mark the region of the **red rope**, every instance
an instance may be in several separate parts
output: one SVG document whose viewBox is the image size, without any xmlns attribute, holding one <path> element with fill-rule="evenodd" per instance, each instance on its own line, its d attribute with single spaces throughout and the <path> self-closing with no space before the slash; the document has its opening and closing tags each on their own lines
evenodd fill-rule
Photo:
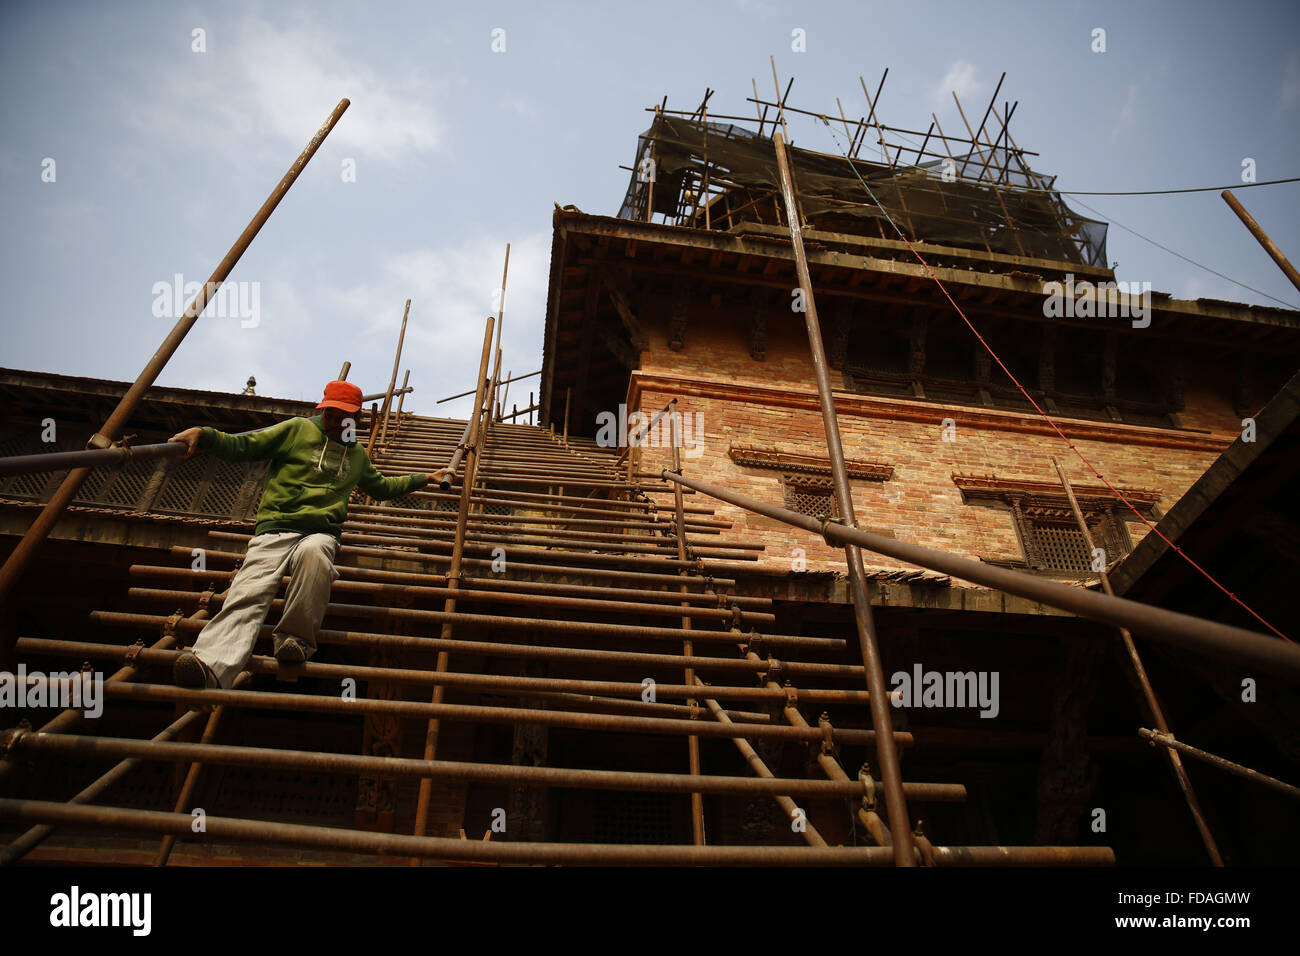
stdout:
<svg viewBox="0 0 1300 956">
<path fill-rule="evenodd" d="M 1096 476 L 1155 534 L 1211 582 L 1271 631 L 1287 641 L 1294 642 L 1266 620 L 1220 583 L 1163 534 L 1116 488 L 1107 479 L 1061 430 L 1054 421 L 1039 406 L 976 329 L 942 283 L 902 231 L 895 227 L 905 243 L 980 342 L 1040 415 Z"/>
</svg>

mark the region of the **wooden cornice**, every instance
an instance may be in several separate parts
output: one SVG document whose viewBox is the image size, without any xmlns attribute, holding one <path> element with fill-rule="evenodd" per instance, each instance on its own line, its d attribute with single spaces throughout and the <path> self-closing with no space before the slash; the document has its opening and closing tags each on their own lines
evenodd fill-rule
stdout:
<svg viewBox="0 0 1300 956">
<path fill-rule="evenodd" d="M 975 499 L 1001 498 L 1011 495 L 1018 495 L 1035 498 L 1065 499 L 1065 494 L 1063 486 L 1056 482 L 983 476 L 965 475 L 954 473 L 951 479 L 968 500 Z M 1080 484 L 1071 482 L 1074 492 L 1081 505 L 1101 503 L 1119 503 L 1120 499 L 1107 486 Z M 1148 507 L 1155 505 L 1163 495 L 1159 491 L 1139 488 L 1117 487 L 1116 490 L 1132 503 Z"/>
<path fill-rule="evenodd" d="M 937 426 L 950 417 L 959 428 L 1058 436 L 1052 426 L 1038 415 L 949 404 L 836 392 L 834 398 L 837 414 L 855 417 L 915 422 Z M 636 370 L 630 375 L 627 402 L 629 408 L 638 408 L 642 391 L 650 391 L 774 407 L 820 410 L 816 388 L 796 388 L 759 383 L 707 380 L 661 371 Z M 1069 439 L 1155 447 L 1178 448 L 1220 454 L 1238 438 L 1237 432 L 1190 432 L 1136 425 L 1090 421 L 1055 416 L 1054 420 Z"/>
<path fill-rule="evenodd" d="M 830 458 L 786 452 L 775 448 L 760 448 L 749 446 L 733 445 L 728 448 L 728 456 L 738 465 L 787 472 L 832 476 Z M 867 480 L 886 481 L 893 477 L 893 466 L 888 464 L 845 459 L 847 477 Z"/>
</svg>

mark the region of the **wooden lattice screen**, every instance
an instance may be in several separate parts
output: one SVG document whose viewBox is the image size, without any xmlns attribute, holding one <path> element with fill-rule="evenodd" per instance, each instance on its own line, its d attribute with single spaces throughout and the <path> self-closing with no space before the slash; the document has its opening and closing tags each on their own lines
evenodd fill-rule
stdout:
<svg viewBox="0 0 1300 956">
<path fill-rule="evenodd" d="M 815 517 L 839 517 L 838 509 L 834 494 L 834 487 L 832 479 L 828 477 L 798 474 L 782 474 L 782 481 L 785 508 L 799 513 Z"/>
<path fill-rule="evenodd" d="M 228 462 L 211 455 L 197 455 L 188 459 L 156 460 L 132 460 L 122 467 L 96 469 L 88 476 L 74 498 L 73 503 L 163 514 L 203 515 L 244 521 L 254 517 L 266 471 L 265 462 Z M 40 502 L 47 502 L 67 475 L 66 471 L 0 477 L 0 496 Z M 0 441 L 0 457 L 81 450 L 83 446 L 65 439 L 52 443 L 41 442 L 38 435 L 10 435 Z M 165 435 L 136 435 L 135 445 L 166 441 Z"/>
</svg>

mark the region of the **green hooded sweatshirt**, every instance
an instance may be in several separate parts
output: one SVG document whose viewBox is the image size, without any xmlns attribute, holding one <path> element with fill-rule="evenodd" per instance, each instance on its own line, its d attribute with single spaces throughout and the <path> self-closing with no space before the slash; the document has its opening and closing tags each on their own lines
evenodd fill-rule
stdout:
<svg viewBox="0 0 1300 956">
<path fill-rule="evenodd" d="M 321 417 L 296 417 L 246 435 L 234 435 L 204 426 L 198 448 L 230 461 L 269 460 L 265 486 L 256 518 L 255 535 L 275 531 L 296 531 L 304 534 L 324 532 L 341 539 L 342 525 L 347 516 L 347 500 L 354 487 L 359 487 L 369 496 L 382 501 L 397 498 L 426 486 L 427 478 L 423 473 L 384 478 L 372 465 L 364 448 L 355 442 L 341 443 L 328 438 L 323 429 Z"/>
</svg>

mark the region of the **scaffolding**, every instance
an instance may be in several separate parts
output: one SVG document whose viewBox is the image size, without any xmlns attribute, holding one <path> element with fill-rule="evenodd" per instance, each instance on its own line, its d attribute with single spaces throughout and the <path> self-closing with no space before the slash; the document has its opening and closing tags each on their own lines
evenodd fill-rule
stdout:
<svg viewBox="0 0 1300 956">
<path fill-rule="evenodd" d="M 856 528 L 800 230 L 805 217 L 792 185 L 792 164 L 814 217 L 833 208 L 834 191 L 811 164 L 787 163 L 783 138 L 774 130 L 771 167 L 809 305 L 806 318 L 841 519 L 813 519 L 687 476 L 673 440 L 673 468 L 646 476 L 632 456 L 568 434 L 539 426 L 507 424 L 503 406 L 499 317 L 487 321 L 470 418 L 463 423 L 393 409 L 400 345 L 382 410 L 372 406 L 367 443 L 381 472 L 458 470 L 457 481 L 386 504 L 354 502 L 344 528 L 319 661 L 290 665 L 257 653 L 229 690 L 192 690 L 157 681 L 222 603 L 251 535 L 213 529 L 204 567 L 193 567 L 190 548 L 173 548 L 174 563 L 132 565 L 131 610 L 98 609 L 93 621 L 124 633 L 120 644 L 23 634 L 9 651 L 25 660 L 67 659 L 105 664 L 107 704 L 151 708 L 157 723 L 132 737 L 89 734 L 82 711 L 70 707 L 38 729 L 23 723 L 0 734 L 0 818 L 29 825 L 0 850 L 0 863 L 15 864 L 64 826 L 90 827 L 95 834 L 144 833 L 160 839 L 154 863 L 167 864 L 177 841 L 240 842 L 428 860 L 505 863 L 867 865 L 1112 864 L 1113 851 L 1097 846 L 934 846 L 922 831 L 915 806 L 966 800 L 963 783 L 904 781 L 895 751 L 917 744 L 910 733 L 891 729 L 866 582 L 916 573 L 865 569 L 860 548 L 1022 596 L 1203 654 L 1250 662 L 1292 680 L 1300 679 L 1300 654 L 1294 646 L 1242 630 L 895 541 Z M 691 802 L 690 843 L 550 842 L 530 839 L 474 840 L 425 836 L 434 781 L 493 783 L 532 792 L 561 789 L 671 795 Z M 419 802 L 412 833 L 285 823 L 205 812 L 202 836 L 193 831 L 193 799 L 205 769 L 215 766 L 357 775 L 372 782 L 418 780 Z M 772 599 L 736 593 L 737 580 L 762 556 L 762 544 L 730 535 L 731 524 L 690 496 L 701 494 L 815 533 L 845 552 L 859 641 L 780 632 Z M 640 735 L 658 740 L 681 768 L 671 772 L 448 758 L 438 750 L 445 724 Z M 237 746 L 220 742 L 224 715 L 242 710 L 279 713 L 292 720 L 426 720 L 424 755 L 402 758 L 372 740 L 359 753 L 319 752 L 292 746 Z M 765 845 L 722 845 L 706 831 L 705 796 L 771 799 L 790 825 L 791 840 Z M 169 812 L 107 804 L 113 787 L 150 762 L 186 768 Z M 77 793 L 18 797 L 31 763 L 48 768 L 85 757 L 113 764 Z M 831 846 L 802 804 L 823 799 L 847 801 L 864 846 Z M 662 202 L 680 216 L 688 189 L 652 176 L 624 208 L 646 218 Z M 814 777 L 778 774 L 763 752 L 778 743 L 808 746 Z M 52 504 L 5 566 L 11 584 L 76 487 Z M 709 772 L 705 740 L 730 741 L 753 776 Z M 699 199 L 734 187 L 706 161 L 687 223 L 698 227 Z M 124 459 L 121 443 L 76 458 L 82 472 Z M 9 463 L 16 473 L 57 468 L 47 455 L 40 462 Z M 138 397 L 158 371 L 152 364 L 131 392 Z M 846 763 L 845 747 L 860 748 L 873 758 Z M 1174 740 L 1159 718 L 1157 741 L 1170 750 Z M 706 199 L 705 229 L 722 209 Z M 265 653 L 274 623 L 265 623 L 258 642 Z M 656 418 L 675 424 L 675 399 Z M 671 153 L 651 136 L 655 161 Z M 658 114 L 652 132 L 663 132 L 670 121 Z M 110 423 L 124 422 L 130 406 L 115 411 Z M 314 680 L 311 693 L 284 686 Z M 152 454 L 179 455 L 181 445 Z"/>
<path fill-rule="evenodd" d="M 965 138 L 936 133 L 937 117 L 919 147 L 890 143 L 885 136 L 922 136 L 920 132 L 859 120 L 856 127 L 841 116 L 847 155 L 838 155 L 787 146 L 796 194 L 806 224 L 822 231 L 894 239 L 888 220 L 896 221 L 913 240 L 986 252 L 1106 268 L 1106 224 L 1073 212 L 1052 187 L 1053 180 L 1031 169 L 1025 157 L 1033 155 L 1013 144 L 1002 116 L 991 102 L 985 118 L 993 114 L 1003 127 L 994 136 L 983 127 Z M 786 226 L 773 141 L 778 123 L 764 119 L 769 108 L 835 122 L 824 115 L 754 98 L 763 109 L 753 130 L 739 117 L 709 116 L 705 102 L 691 114 L 653 106 L 653 122 L 638 138 L 631 179 L 617 216 L 647 222 L 657 213 L 666 224 L 738 232 L 748 223 Z M 855 155 L 868 128 L 878 131 L 884 157 L 877 163 Z"/>
</svg>

